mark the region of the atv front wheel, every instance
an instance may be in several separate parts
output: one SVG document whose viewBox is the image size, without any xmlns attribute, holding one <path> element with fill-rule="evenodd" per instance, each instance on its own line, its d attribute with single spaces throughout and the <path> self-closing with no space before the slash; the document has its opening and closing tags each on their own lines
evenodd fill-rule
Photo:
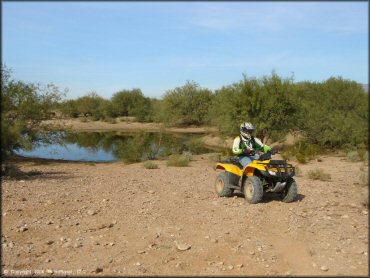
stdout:
<svg viewBox="0 0 370 278">
<path fill-rule="evenodd" d="M 250 176 L 245 179 L 243 188 L 243 192 L 245 196 L 246 201 L 251 204 L 255 204 L 261 201 L 263 197 L 263 187 L 261 182 L 259 178 L 255 176 Z"/>
<path fill-rule="evenodd" d="M 218 196 L 223 197 L 231 197 L 233 193 L 234 190 L 230 188 L 229 187 L 229 177 L 227 172 L 223 172 L 217 176 L 215 183 L 215 190 Z"/>
<path fill-rule="evenodd" d="M 298 195 L 298 187 L 294 179 L 291 179 L 286 186 L 286 188 L 282 193 L 282 197 L 283 197 L 282 201 L 288 203 L 295 201 Z"/>
</svg>

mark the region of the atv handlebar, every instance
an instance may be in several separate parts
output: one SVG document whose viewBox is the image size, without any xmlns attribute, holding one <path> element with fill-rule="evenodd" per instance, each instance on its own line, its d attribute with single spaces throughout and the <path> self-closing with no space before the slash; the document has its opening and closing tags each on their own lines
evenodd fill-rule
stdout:
<svg viewBox="0 0 370 278">
<path fill-rule="evenodd" d="M 272 152 L 270 151 L 267 152 L 260 155 L 259 160 L 270 160 L 271 158 Z"/>
<path fill-rule="evenodd" d="M 274 149 L 272 149 L 270 150 L 265 153 L 261 154 L 259 160 L 270 160 L 272 155 L 276 155 L 274 154 L 278 153 L 278 150 Z"/>
</svg>

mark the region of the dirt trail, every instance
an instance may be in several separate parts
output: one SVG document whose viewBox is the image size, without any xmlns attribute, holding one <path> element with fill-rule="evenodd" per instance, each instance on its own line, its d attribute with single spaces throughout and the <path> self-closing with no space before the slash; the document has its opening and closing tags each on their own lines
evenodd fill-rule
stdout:
<svg viewBox="0 0 370 278">
<path fill-rule="evenodd" d="M 38 271 L 47 275 L 256 275 L 368 275 L 368 210 L 359 202 L 362 192 L 358 183 L 362 162 L 355 163 L 349 162 L 340 157 L 322 157 L 322 162 L 313 161 L 305 165 L 299 165 L 302 174 L 296 178 L 299 188 L 299 201 L 287 204 L 271 197 L 256 205 L 247 204 L 240 193 L 228 199 L 216 197 L 213 187 L 217 173 L 207 155 L 199 155 L 186 167 L 167 167 L 165 161 L 155 161 L 161 168 L 151 170 L 143 168 L 142 163 L 127 165 L 119 162 L 106 164 L 28 161 L 20 162 L 21 170 L 35 174 L 21 180 L 3 180 L 2 185 L 2 232 L 3 270 L 10 274 L 23 274 L 19 271 Z M 307 171 L 318 167 L 331 174 L 333 180 L 326 182 L 308 180 Z"/>
</svg>

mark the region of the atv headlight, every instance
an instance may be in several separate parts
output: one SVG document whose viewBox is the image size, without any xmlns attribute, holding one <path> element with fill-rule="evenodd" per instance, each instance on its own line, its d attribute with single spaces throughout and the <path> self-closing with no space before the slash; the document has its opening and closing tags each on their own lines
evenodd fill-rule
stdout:
<svg viewBox="0 0 370 278">
<path fill-rule="evenodd" d="M 268 170 L 268 172 L 270 175 L 275 176 L 276 174 L 277 173 L 272 170 Z"/>
</svg>

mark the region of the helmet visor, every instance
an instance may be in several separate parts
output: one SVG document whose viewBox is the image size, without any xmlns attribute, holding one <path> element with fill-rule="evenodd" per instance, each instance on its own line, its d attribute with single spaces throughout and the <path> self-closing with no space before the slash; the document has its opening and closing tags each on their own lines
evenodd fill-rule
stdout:
<svg viewBox="0 0 370 278">
<path fill-rule="evenodd" d="M 251 135 L 253 135 L 254 131 L 254 129 L 248 129 L 244 127 L 242 127 L 241 130 L 243 133 L 247 133 Z"/>
</svg>

